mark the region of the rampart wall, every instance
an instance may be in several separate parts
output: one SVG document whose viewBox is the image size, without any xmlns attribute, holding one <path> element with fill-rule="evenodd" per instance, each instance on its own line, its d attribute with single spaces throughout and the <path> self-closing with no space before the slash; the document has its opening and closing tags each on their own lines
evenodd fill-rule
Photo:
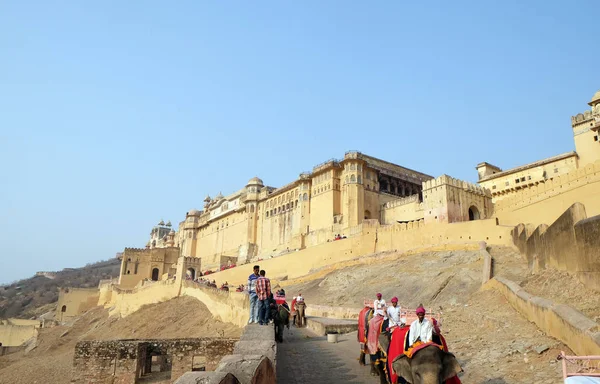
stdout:
<svg viewBox="0 0 600 384">
<path fill-rule="evenodd" d="M 16 325 L 7 323 L 0 325 L 0 342 L 3 346 L 10 347 L 14 347 L 22 345 L 23 343 L 32 338 L 37 337 L 38 334 L 37 327 L 32 325 Z M 39 326 L 39 320 L 38 322 L 38 328 Z"/>
<path fill-rule="evenodd" d="M 527 259 L 529 267 L 533 272 L 546 268 L 553 268 L 573 273 L 587 286 L 600 291 L 600 214 L 587 219 L 586 209 L 583 204 L 575 203 L 570 207 L 550 225 L 542 224 L 537 227 L 519 225 L 513 231 L 514 242 Z"/>
<path fill-rule="evenodd" d="M 96 306 L 98 302 L 100 294 L 99 290 L 95 288 L 61 288 L 59 291 L 59 296 L 56 309 L 55 318 L 56 320 L 63 321 L 72 317 L 77 316 Z"/>
<path fill-rule="evenodd" d="M 581 203 L 585 205 L 588 216 L 600 215 L 600 200 L 598 196 L 600 189 L 600 160 L 584 167 L 556 177 L 534 186 L 528 187 L 512 192 L 515 195 L 502 199 L 494 204 L 494 214 L 499 220 L 500 224 L 507 225 L 516 225 L 520 223 L 531 223 L 537 225 L 553 222 L 557 218 L 574 203 Z"/>
<path fill-rule="evenodd" d="M 272 280 L 284 281 L 290 279 L 294 279 L 311 274 L 324 267 L 380 252 L 395 251 L 402 253 L 417 249 L 458 244 L 486 242 L 491 245 L 500 245 L 513 246 L 513 241 L 511 235 L 512 227 L 496 225 L 495 220 L 481 220 L 448 224 L 442 223 L 425 225 L 422 221 L 385 226 L 381 226 L 374 220 L 367 220 L 362 224 L 351 229 L 347 239 L 328 242 L 281 256 L 256 262 L 261 268 L 267 270 L 267 276 Z M 231 269 L 211 274 L 209 279 L 213 279 L 219 284 L 226 282 L 233 284 L 245 284 L 248 276 L 251 272 L 250 267 L 239 266 Z"/>
<path fill-rule="evenodd" d="M 549 300 L 531 295 L 522 289 L 518 284 L 499 277 L 490 280 L 484 285 L 484 289 L 494 289 L 502 293 L 510 304 L 527 319 L 532 322 L 549 335 L 562 341 L 578 355 L 600 355 L 600 332 L 597 324 L 578 311 L 567 305 L 555 304 Z"/>
</svg>

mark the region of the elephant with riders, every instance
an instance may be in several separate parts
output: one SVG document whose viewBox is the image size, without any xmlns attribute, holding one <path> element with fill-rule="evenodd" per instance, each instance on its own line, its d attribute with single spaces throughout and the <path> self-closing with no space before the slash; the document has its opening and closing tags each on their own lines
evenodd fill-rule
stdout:
<svg viewBox="0 0 600 384">
<path fill-rule="evenodd" d="M 360 345 L 360 352 L 359 363 L 363 365 L 370 364 L 371 375 L 379 377 L 380 384 L 396 383 L 427 384 L 459 384 L 460 380 L 457 375 L 463 370 L 454 355 L 448 351 L 446 342 L 440 331 L 440 323 L 432 316 L 426 317 L 426 312 L 421 304 L 415 311 L 416 319 L 408 326 L 407 317 L 410 316 L 406 310 L 402 311 L 397 304 L 397 298 L 392 298 L 392 305 L 384 310 L 380 306 L 382 296 L 378 295 L 378 300 L 372 301 L 365 301 L 365 306 L 359 314 L 358 327 L 358 341 Z"/>
</svg>

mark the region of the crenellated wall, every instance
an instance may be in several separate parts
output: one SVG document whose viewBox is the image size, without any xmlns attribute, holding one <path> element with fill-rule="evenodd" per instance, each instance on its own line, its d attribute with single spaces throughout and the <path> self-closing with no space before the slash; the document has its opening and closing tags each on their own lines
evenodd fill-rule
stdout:
<svg viewBox="0 0 600 384">
<path fill-rule="evenodd" d="M 600 214 L 600 201 L 598 197 L 600 193 L 600 160 L 584 167 L 546 181 L 535 186 L 519 190 L 512 195 L 494 204 L 494 214 L 503 225 L 516 225 L 520 223 L 531 223 L 535 225 L 552 222 L 558 218 L 562 213 L 575 203 L 585 204 L 587 214 L 591 216 Z"/>
<path fill-rule="evenodd" d="M 487 189 L 478 185 L 459 180 L 446 175 L 443 175 L 435 179 L 427 181 L 423 183 L 423 197 L 424 219 L 427 224 L 432 223 L 452 223 L 472 220 L 485 219 L 492 217 L 493 211 L 493 206 L 491 198 L 491 192 Z"/>
</svg>

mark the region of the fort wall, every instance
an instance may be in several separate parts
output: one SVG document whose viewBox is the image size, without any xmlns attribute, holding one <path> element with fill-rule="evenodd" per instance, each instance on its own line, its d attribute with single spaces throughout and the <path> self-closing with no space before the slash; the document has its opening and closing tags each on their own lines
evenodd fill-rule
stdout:
<svg viewBox="0 0 600 384">
<path fill-rule="evenodd" d="M 573 273 L 585 284 L 591 288 L 600 291 L 600 214 L 587 219 L 586 207 L 579 203 L 575 203 L 550 225 L 542 224 L 533 230 L 522 225 L 514 228 L 512 236 L 517 246 L 527 259 L 529 267 L 533 272 L 547 268 L 553 268 Z"/>
<path fill-rule="evenodd" d="M 537 185 L 515 191 L 512 196 L 506 198 L 494 204 L 494 214 L 502 225 L 516 225 L 520 223 L 531 223 L 537 226 L 544 223 L 550 223 L 557 219 L 562 213 L 575 203 L 585 204 L 587 215 L 592 216 L 600 214 L 600 199 L 598 199 L 598 191 L 600 191 L 600 161 L 595 162 L 584 167 L 553 178 Z"/>
<path fill-rule="evenodd" d="M 59 296 L 56 308 L 55 319 L 59 321 L 64 321 L 70 318 L 77 316 L 98 305 L 98 301 L 100 296 L 100 291 L 96 288 L 59 288 Z"/>
<path fill-rule="evenodd" d="M 466 244 L 470 243 L 477 244 L 481 241 L 485 241 L 491 245 L 513 245 L 511 233 L 513 227 L 502 226 L 496 225 L 495 221 L 491 219 L 448 224 L 441 223 L 437 224 L 425 225 L 423 221 L 385 226 L 380 226 L 376 220 L 367 220 L 360 225 L 352 228 L 348 231 L 348 239 L 327 242 L 277 257 L 256 262 L 267 271 L 267 277 L 273 280 L 284 281 L 305 276 L 327 266 L 362 257 L 378 252 L 392 251 L 403 252 L 435 246 Z M 238 267 L 212 274 L 209 276 L 219 284 L 226 282 L 232 284 L 245 284 L 248 276 L 251 272 L 251 264 L 246 268 Z"/>
<path fill-rule="evenodd" d="M 484 285 L 484 289 L 494 289 L 502 293 L 510 304 L 527 319 L 535 324 L 543 331 L 566 344 L 578 355 L 600 355 L 600 333 L 598 329 L 598 324 L 568 305 L 556 304 L 549 300 L 531 295 L 524 290 L 516 283 L 500 277 L 496 277 L 490 280 Z"/>
<path fill-rule="evenodd" d="M 32 338 L 37 337 L 38 332 L 37 329 L 39 326 L 39 321 L 37 321 L 37 327 L 33 325 L 18 325 L 7 323 L 0 324 L 0 342 L 3 346 L 8 347 L 14 347 L 22 345 L 23 343 Z"/>
<path fill-rule="evenodd" d="M 179 284 L 174 280 L 166 280 L 153 283 L 142 287 L 131 289 L 123 289 L 113 286 L 112 289 L 111 301 L 108 303 L 104 303 L 104 307 L 110 307 L 109 315 L 113 316 L 117 314 L 124 317 L 140 309 L 143 305 L 160 303 L 171 299 L 179 295 Z"/>
</svg>

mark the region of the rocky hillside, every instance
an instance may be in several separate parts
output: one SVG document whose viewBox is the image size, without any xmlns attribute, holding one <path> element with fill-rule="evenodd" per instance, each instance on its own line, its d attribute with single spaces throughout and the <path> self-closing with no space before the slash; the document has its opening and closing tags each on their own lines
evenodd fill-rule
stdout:
<svg viewBox="0 0 600 384">
<path fill-rule="evenodd" d="M 81 340 L 109 340 L 127 338 L 169 338 L 192 337 L 239 337 L 241 333 L 240 328 L 213 318 L 207 307 L 199 301 L 189 297 L 180 297 L 158 304 L 145 306 L 133 314 L 124 318 L 109 318 L 107 310 L 100 307 L 94 308 L 75 320 L 73 324 L 41 329 L 35 346 L 29 351 L 0 356 L 0 384 L 24 384 L 41 383 L 70 384 L 75 344 Z"/>
<path fill-rule="evenodd" d="M 113 278 L 118 276 L 120 268 L 120 261 L 114 258 L 109 260 L 87 265 L 81 268 L 67 269 L 56 273 L 55 278 L 51 279 L 44 276 L 36 276 L 9 284 L 0 287 L 0 318 L 16 317 L 21 318 L 30 318 L 41 314 L 51 309 L 53 303 L 58 300 L 58 287 L 92 288 L 97 286 L 100 280 Z"/>
</svg>

